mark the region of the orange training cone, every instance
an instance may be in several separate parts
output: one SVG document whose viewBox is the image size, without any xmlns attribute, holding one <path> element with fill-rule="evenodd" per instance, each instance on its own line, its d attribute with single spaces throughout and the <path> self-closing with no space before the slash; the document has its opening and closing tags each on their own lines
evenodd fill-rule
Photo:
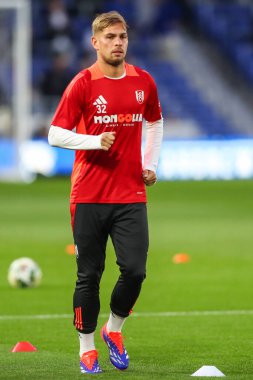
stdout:
<svg viewBox="0 0 253 380">
<path fill-rule="evenodd" d="M 70 255 L 74 255 L 75 253 L 75 246 L 74 244 L 70 244 L 66 246 L 66 253 Z"/>
<path fill-rule="evenodd" d="M 30 342 L 25 341 L 21 341 L 16 344 L 11 351 L 12 352 L 32 352 L 37 351 L 37 348 L 33 346 Z"/>
<path fill-rule="evenodd" d="M 190 261 L 190 256 L 188 254 L 184 253 L 179 253 L 173 256 L 173 261 L 175 264 L 186 263 Z"/>
</svg>

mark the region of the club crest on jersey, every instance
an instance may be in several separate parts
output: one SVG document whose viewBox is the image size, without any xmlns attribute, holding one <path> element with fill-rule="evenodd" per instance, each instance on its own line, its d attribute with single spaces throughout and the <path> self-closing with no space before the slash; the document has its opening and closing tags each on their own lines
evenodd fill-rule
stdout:
<svg viewBox="0 0 253 380">
<path fill-rule="evenodd" d="M 144 91 L 142 90 L 137 90 L 135 91 L 136 97 L 136 99 L 139 104 L 142 104 L 144 101 Z"/>
</svg>

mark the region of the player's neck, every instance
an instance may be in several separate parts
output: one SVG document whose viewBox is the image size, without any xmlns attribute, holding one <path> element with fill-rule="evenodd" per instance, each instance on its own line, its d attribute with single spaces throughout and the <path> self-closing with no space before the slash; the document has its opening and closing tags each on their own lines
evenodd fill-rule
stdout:
<svg viewBox="0 0 253 380">
<path fill-rule="evenodd" d="M 106 77 L 115 78 L 121 77 L 124 75 L 125 71 L 125 62 L 123 62 L 118 66 L 113 66 L 106 63 L 98 60 L 98 65 L 100 70 Z"/>
</svg>

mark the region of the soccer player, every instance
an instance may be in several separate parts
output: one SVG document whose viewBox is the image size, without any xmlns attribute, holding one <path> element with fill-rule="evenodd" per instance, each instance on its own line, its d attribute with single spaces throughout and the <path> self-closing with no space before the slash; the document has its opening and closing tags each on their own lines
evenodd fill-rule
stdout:
<svg viewBox="0 0 253 380">
<path fill-rule="evenodd" d="M 49 143 L 54 146 L 76 150 L 71 182 L 72 182 L 70 204 L 73 233 L 76 250 L 77 272 L 77 280 L 73 299 L 74 309 L 74 325 L 79 333 L 80 349 L 80 368 L 82 373 L 97 373 L 102 372 L 98 362 L 98 354 L 93 341 L 100 307 L 99 293 L 100 281 L 104 268 L 106 246 L 108 237 L 112 239 L 120 272 L 119 278 L 112 292 L 110 305 L 111 311 L 108 321 L 101 330 L 101 336 L 109 349 L 109 355 L 112 365 L 123 371 L 129 364 L 129 356 L 124 346 L 121 330 L 125 320 L 129 315 L 140 293 L 142 283 L 146 275 L 146 265 L 148 246 L 148 231 L 145 187 L 156 183 L 156 170 L 162 137 L 163 123 L 155 82 L 146 71 L 125 62 L 128 43 L 127 25 L 125 19 L 118 13 L 113 11 L 96 16 L 92 24 L 93 32 L 91 42 L 97 53 L 97 61 L 90 67 L 80 72 L 70 83 L 64 93 L 53 118 L 49 133 Z M 146 144 L 143 164 L 141 158 L 142 120 L 146 119 Z"/>
</svg>

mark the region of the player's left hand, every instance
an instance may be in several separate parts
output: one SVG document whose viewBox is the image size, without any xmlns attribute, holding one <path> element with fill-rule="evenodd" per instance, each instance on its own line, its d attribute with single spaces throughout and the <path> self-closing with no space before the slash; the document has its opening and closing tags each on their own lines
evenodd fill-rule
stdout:
<svg viewBox="0 0 253 380">
<path fill-rule="evenodd" d="M 145 169 L 143 172 L 143 178 L 144 182 L 146 185 L 147 186 L 151 186 L 155 184 L 157 180 L 156 173 L 153 171 Z"/>
</svg>

